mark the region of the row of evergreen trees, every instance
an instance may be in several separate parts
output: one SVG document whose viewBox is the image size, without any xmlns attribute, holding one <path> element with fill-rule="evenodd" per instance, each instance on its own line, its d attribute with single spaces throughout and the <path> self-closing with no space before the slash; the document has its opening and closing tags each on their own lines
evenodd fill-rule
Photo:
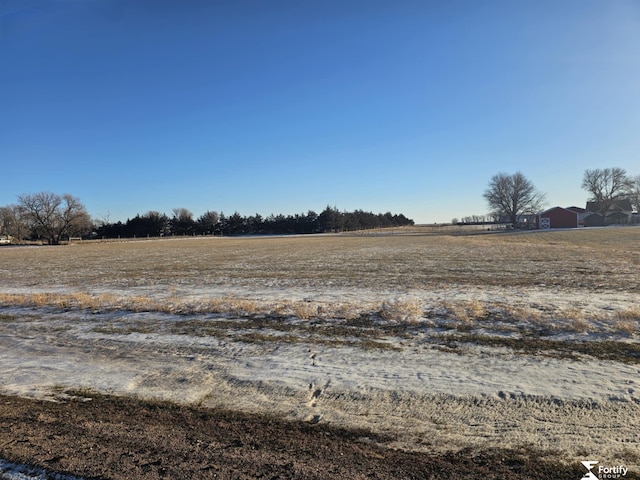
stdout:
<svg viewBox="0 0 640 480">
<path fill-rule="evenodd" d="M 194 235 L 256 235 L 279 234 L 305 234 L 362 230 L 367 229 L 413 225 L 414 221 L 401 214 L 376 214 L 359 210 L 351 212 L 341 212 L 337 208 L 328 206 L 319 214 L 313 211 L 292 215 L 271 215 L 265 218 L 258 214 L 245 217 L 237 212 L 227 217 L 223 212 L 207 211 L 195 220 L 191 212 L 184 208 L 174 209 L 172 218 L 161 212 L 151 211 L 123 222 L 112 223 L 104 222 L 96 228 L 96 237 L 101 238 L 121 238 Z"/>
</svg>

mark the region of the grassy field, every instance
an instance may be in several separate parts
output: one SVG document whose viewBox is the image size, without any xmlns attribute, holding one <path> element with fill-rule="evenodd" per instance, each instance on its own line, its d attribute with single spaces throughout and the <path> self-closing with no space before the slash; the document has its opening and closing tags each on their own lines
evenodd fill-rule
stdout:
<svg viewBox="0 0 640 480">
<path fill-rule="evenodd" d="M 260 287 L 357 287 L 404 290 L 412 288 L 428 288 L 451 284 L 513 286 L 553 285 L 563 288 L 577 288 L 589 291 L 637 291 L 640 284 L 638 246 L 640 242 L 640 228 L 600 229 L 460 236 L 456 235 L 421 235 L 416 233 L 388 235 L 348 235 L 262 238 L 198 238 L 112 243 L 86 243 L 60 247 L 5 248 L 0 250 L 0 272 L 10 285 L 40 287 L 63 286 L 76 290 L 92 288 L 171 287 L 210 285 Z"/>
<path fill-rule="evenodd" d="M 622 298 L 640 291 L 640 255 L 636 252 L 640 241 L 640 228 L 618 228 L 477 235 L 449 235 L 447 230 L 414 227 L 394 230 L 394 235 L 344 235 L 264 238 L 196 238 L 122 242 L 93 242 L 57 247 L 0 248 L 0 274 L 3 278 L 0 302 L 10 303 L 52 304 L 67 308 L 119 308 L 176 312 L 254 313 L 278 316 L 355 318 L 365 312 L 377 312 L 389 319 L 408 319 L 437 314 L 445 308 L 449 316 L 465 321 L 486 317 L 489 308 L 497 308 L 514 317 L 546 318 L 552 314 L 576 322 L 586 319 L 614 318 L 621 322 L 638 320 L 640 309 L 631 302 L 593 308 L 588 298 L 594 294 L 610 294 Z"/>
<path fill-rule="evenodd" d="M 0 247 L 0 389 L 6 393 L 47 398 L 62 391 L 78 389 L 279 416 L 291 420 L 364 429 L 390 436 L 393 448 L 445 452 L 479 451 L 488 448 L 539 448 L 565 463 L 595 458 L 639 468 L 637 424 L 640 420 L 637 380 L 640 359 L 640 255 L 640 227 L 556 231 L 481 233 L 454 229 L 415 227 L 359 234 L 258 238 L 183 238 L 112 242 L 87 242 L 56 247 Z"/>
</svg>

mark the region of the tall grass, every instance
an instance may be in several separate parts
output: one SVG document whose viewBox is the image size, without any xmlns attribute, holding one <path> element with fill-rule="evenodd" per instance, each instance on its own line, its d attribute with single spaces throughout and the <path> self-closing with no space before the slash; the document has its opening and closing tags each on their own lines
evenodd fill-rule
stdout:
<svg viewBox="0 0 640 480">
<path fill-rule="evenodd" d="M 568 332 L 584 333 L 588 332 L 611 331 L 632 335 L 640 334 L 640 308 L 611 309 L 595 313 L 575 308 L 538 310 L 534 308 L 495 302 L 469 301 L 442 301 L 428 305 L 416 298 L 403 298 L 378 302 L 348 303 L 335 304 L 315 301 L 286 301 L 262 302 L 231 295 L 204 299 L 182 299 L 178 297 L 159 298 L 140 296 L 118 296 L 111 294 L 93 295 L 81 293 L 60 293 L 0 294 L 0 306 L 48 307 L 60 310 L 89 310 L 95 312 L 127 311 L 138 312 L 153 312 L 180 315 L 213 314 L 231 318 L 249 318 L 351 321 L 360 318 L 411 325 L 435 326 L 465 331 L 482 328 L 500 331 L 549 333 Z"/>
</svg>

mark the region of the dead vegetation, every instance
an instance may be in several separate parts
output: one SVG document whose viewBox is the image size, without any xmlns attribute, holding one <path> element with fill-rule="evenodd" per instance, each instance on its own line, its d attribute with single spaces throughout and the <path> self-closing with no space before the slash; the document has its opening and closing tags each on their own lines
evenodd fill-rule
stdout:
<svg viewBox="0 0 640 480">
<path fill-rule="evenodd" d="M 16 248 L 0 251 L 5 276 L 5 291 L 0 293 L 0 306 L 46 307 L 63 310 L 155 312 L 178 315 L 216 315 L 232 319 L 249 319 L 269 329 L 289 319 L 335 325 L 366 320 L 382 324 L 393 323 L 431 327 L 462 332 L 513 333 L 519 337 L 570 334 L 611 334 L 632 339 L 640 334 L 640 309 L 634 299 L 640 284 L 638 257 L 633 250 L 640 237 L 640 228 L 607 229 L 463 236 L 421 235 L 415 229 L 404 235 L 299 237 L 291 238 L 230 238 L 188 239 L 122 243 L 93 243 L 53 248 Z M 630 301 L 596 304 L 591 300 L 613 293 Z M 578 302 L 563 301 L 563 297 L 576 298 Z"/>
<path fill-rule="evenodd" d="M 88 293 L 92 291 L 153 290 L 155 294 L 169 296 L 203 288 L 260 290 L 293 288 L 310 290 L 360 288 L 382 291 L 406 291 L 412 289 L 442 289 L 452 285 L 528 287 L 544 286 L 556 289 L 576 289 L 586 292 L 636 292 L 640 288 L 639 259 L 634 247 L 640 239 L 640 227 L 462 236 L 440 235 L 343 235 L 311 237 L 249 238 L 205 238 L 113 243 L 89 243 L 58 247 L 26 247 L 0 250 L 3 271 L 11 274 L 5 277 L 5 287 L 21 287 L 41 291 L 52 291 L 52 287 Z"/>
<path fill-rule="evenodd" d="M 634 250 L 640 239 L 640 228 L 611 229 L 460 236 L 421 234 L 419 230 L 401 235 L 346 235 L 286 238 L 212 238 L 81 245 L 0 249 L 0 269 L 4 275 L 0 301 L 0 328 L 9 335 L 20 321 L 31 336 L 45 334 L 63 345 L 85 335 L 106 345 L 132 343 L 140 354 L 135 334 L 164 336 L 171 345 L 190 342 L 189 358 L 200 356 L 199 337 L 212 337 L 211 345 L 229 345 L 228 349 L 285 350 L 305 351 L 340 348 L 371 357 L 446 352 L 446 362 L 489 355 L 501 359 L 581 359 L 616 362 L 615 368 L 634 368 L 640 361 L 639 258 Z M 465 418 L 446 423 L 434 413 L 433 428 L 455 434 L 463 425 L 467 430 L 461 444 L 476 438 L 477 425 L 482 424 L 498 439 L 504 437 L 488 422 Z M 397 391 L 389 391 L 389 419 L 405 419 L 408 402 L 400 401 Z M 82 322 L 81 328 L 60 333 L 53 329 L 68 328 L 75 321 Z M 300 357 L 313 368 L 314 359 L 304 354 Z M 342 402 L 339 408 L 348 409 L 352 402 Z M 229 386 L 234 401 L 238 393 Z M 329 392 L 321 398 L 332 402 Z M 362 395 L 354 390 L 346 395 Z M 540 428 L 548 428 L 541 419 Z"/>
<path fill-rule="evenodd" d="M 599 311 L 583 310 L 576 307 L 565 308 L 513 305 L 501 302 L 473 300 L 443 301 L 426 304 L 417 298 L 398 298 L 377 303 L 370 301 L 345 303 L 287 300 L 272 302 L 251 300 L 230 296 L 208 299 L 189 300 L 176 297 L 162 298 L 135 296 L 117 296 L 113 294 L 91 295 L 83 293 L 0 294 L 0 306 L 50 307 L 61 310 L 87 310 L 95 313 L 116 311 L 153 312 L 186 316 L 204 314 L 214 314 L 230 318 L 261 320 L 267 319 L 270 326 L 276 325 L 276 320 L 296 319 L 305 321 L 328 320 L 347 322 L 364 318 L 374 321 L 416 325 L 435 326 L 448 329 L 465 330 L 480 328 L 506 332 L 527 332 L 542 335 L 556 334 L 564 332 L 583 333 L 619 333 L 632 337 L 640 333 L 640 308 L 611 308 Z"/>
</svg>

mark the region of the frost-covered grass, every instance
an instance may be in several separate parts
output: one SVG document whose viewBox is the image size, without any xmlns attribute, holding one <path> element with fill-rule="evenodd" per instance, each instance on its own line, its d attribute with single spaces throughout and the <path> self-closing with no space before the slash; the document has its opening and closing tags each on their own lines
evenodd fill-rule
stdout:
<svg viewBox="0 0 640 480">
<path fill-rule="evenodd" d="M 231 318 L 259 320 L 261 325 L 276 324 L 276 320 L 296 319 L 310 321 L 334 320 L 350 322 L 360 320 L 367 322 L 389 322 L 398 324 L 435 326 L 443 328 L 464 331 L 481 328 L 488 330 L 526 334 L 545 335 L 563 333 L 619 333 L 633 336 L 640 333 L 640 308 L 634 306 L 626 307 L 609 307 L 598 310 L 582 310 L 574 306 L 540 305 L 528 306 L 490 301 L 458 299 L 454 301 L 432 300 L 428 303 L 417 297 L 388 299 L 377 302 L 370 300 L 345 303 L 294 299 L 273 301 L 245 299 L 230 295 L 207 299 L 185 299 L 177 297 L 164 298 L 133 296 L 117 296 L 112 294 L 90 295 L 83 293 L 20 293 L 0 294 L 0 306 L 51 307 L 62 310 L 88 310 L 94 312 L 112 312 L 116 311 L 151 312 L 182 315 L 213 314 Z M 0 321 L 10 321 L 12 317 L 2 314 Z"/>
<path fill-rule="evenodd" d="M 0 268 L 3 275 L 0 305 L 45 306 L 65 310 L 156 312 L 185 315 L 216 314 L 230 318 L 324 320 L 332 319 L 347 321 L 361 319 L 423 324 L 466 332 L 477 328 L 522 334 L 577 333 L 591 334 L 618 333 L 633 337 L 640 333 L 640 264 L 635 248 L 640 240 L 640 228 L 618 228 L 458 236 L 446 235 L 421 235 L 418 227 L 392 235 L 342 235 L 264 238 L 196 238 L 130 242 L 87 243 L 58 247 L 0 249 Z"/>
<path fill-rule="evenodd" d="M 28 287 L 43 291 L 53 291 L 60 288 L 89 293 L 132 289 L 165 296 L 178 295 L 204 288 L 260 290 L 269 289 L 362 289 L 382 291 L 407 291 L 413 289 L 438 289 L 453 285 L 525 287 L 552 287 L 556 289 L 576 289 L 586 292 L 635 292 L 640 288 L 640 260 L 637 254 L 637 245 L 640 240 L 640 228 L 627 228 L 464 236 L 432 235 L 325 236 L 262 238 L 202 238 L 113 243 L 88 243 L 58 247 L 33 247 L 0 249 L 0 266 L 4 286 Z"/>
<path fill-rule="evenodd" d="M 0 344 L 0 386 L 6 391 L 37 396 L 50 394 L 53 384 L 69 388 L 93 388 L 97 391 L 279 414 L 289 418 L 355 426 L 398 435 L 399 447 L 439 449 L 534 444 L 548 450 L 561 449 L 574 459 L 581 455 L 631 461 L 626 449 L 636 447 L 640 403 L 637 399 L 640 323 L 639 227 L 478 235 L 434 235 L 415 227 L 389 235 L 333 235 L 308 237 L 163 239 L 153 241 L 92 243 L 55 247 L 0 248 Z"/>
</svg>

